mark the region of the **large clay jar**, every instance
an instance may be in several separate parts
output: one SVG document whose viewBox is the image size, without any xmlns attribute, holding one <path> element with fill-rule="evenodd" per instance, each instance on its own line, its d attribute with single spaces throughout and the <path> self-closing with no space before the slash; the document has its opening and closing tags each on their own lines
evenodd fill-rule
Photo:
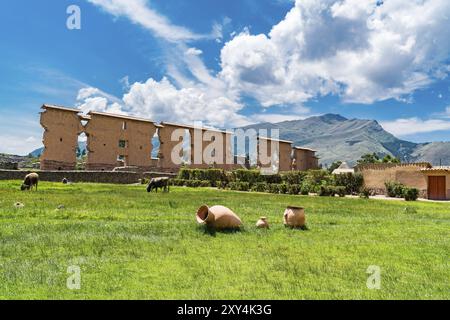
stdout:
<svg viewBox="0 0 450 320">
<path fill-rule="evenodd" d="M 214 206 L 210 208 L 205 205 L 198 209 L 196 217 L 198 224 L 206 225 L 211 228 L 220 229 L 235 229 L 239 228 L 242 224 L 241 219 L 232 211 L 230 209 L 223 206 Z"/>
<path fill-rule="evenodd" d="M 301 228 L 305 227 L 306 223 L 306 220 L 305 209 L 301 207 L 296 207 L 290 206 L 285 210 L 284 217 L 284 225 L 293 228 Z"/>
</svg>

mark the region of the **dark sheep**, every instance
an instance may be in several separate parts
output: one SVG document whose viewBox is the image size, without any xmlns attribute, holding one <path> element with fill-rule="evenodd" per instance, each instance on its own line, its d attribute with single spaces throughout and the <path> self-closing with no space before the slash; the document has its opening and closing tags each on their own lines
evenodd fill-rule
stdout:
<svg viewBox="0 0 450 320">
<path fill-rule="evenodd" d="M 147 192 L 152 192 L 154 189 L 156 192 L 157 193 L 159 188 L 163 189 L 165 193 L 166 192 L 170 192 L 169 181 L 170 179 L 167 177 L 163 177 L 161 178 L 155 178 L 151 179 L 151 180 L 147 187 Z"/>
<path fill-rule="evenodd" d="M 31 173 L 26 176 L 22 185 L 21 188 L 22 191 L 27 190 L 32 190 L 32 189 L 35 185 L 36 189 L 37 192 L 38 188 L 39 176 L 37 173 Z"/>
</svg>

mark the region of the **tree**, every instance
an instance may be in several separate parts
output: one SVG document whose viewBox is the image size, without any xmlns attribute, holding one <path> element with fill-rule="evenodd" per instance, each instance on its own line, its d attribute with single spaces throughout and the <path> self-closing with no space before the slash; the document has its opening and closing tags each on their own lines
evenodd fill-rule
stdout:
<svg viewBox="0 0 450 320">
<path fill-rule="evenodd" d="M 385 163 L 401 163 L 401 161 L 397 158 L 390 155 L 386 155 L 383 159 L 382 162 Z"/>
<path fill-rule="evenodd" d="M 343 162 L 341 161 L 337 161 L 333 163 L 332 163 L 328 170 L 329 170 L 330 174 L 331 173 L 336 169 L 337 169 L 341 166 Z"/>
<path fill-rule="evenodd" d="M 362 156 L 360 160 L 357 161 L 358 165 L 363 164 L 369 164 L 380 163 L 380 161 L 379 156 L 375 153 L 371 154 L 366 154 Z"/>
</svg>

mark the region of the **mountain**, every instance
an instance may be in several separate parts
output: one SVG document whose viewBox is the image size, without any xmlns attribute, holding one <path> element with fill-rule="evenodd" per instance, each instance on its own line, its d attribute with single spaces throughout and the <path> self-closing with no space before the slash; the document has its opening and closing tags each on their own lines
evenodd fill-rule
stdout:
<svg viewBox="0 0 450 320">
<path fill-rule="evenodd" d="M 375 152 L 381 156 L 389 154 L 398 158 L 405 162 L 430 162 L 436 165 L 450 165 L 450 142 L 440 142 L 420 144 L 399 139 L 386 131 L 377 121 L 371 120 L 349 119 L 336 114 L 328 114 L 321 116 L 313 117 L 303 120 L 289 121 L 278 123 L 265 123 L 248 126 L 243 129 L 280 129 L 280 139 L 294 141 L 295 145 L 316 149 L 323 165 L 329 165 L 335 161 L 345 161 L 353 165 L 362 155 Z"/>
</svg>

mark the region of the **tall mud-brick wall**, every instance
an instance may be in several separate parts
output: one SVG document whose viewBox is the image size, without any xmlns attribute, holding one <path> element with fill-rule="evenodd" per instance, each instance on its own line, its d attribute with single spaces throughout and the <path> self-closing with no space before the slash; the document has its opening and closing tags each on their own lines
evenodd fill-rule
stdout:
<svg viewBox="0 0 450 320">
<path fill-rule="evenodd" d="M 79 110 L 55 107 L 45 105 L 41 108 L 44 110 L 41 114 L 41 124 L 45 131 L 43 138 L 44 150 L 41 156 L 41 170 L 74 170 L 76 166 L 76 152 L 78 145 L 78 136 L 83 130 L 78 114 Z"/>
<path fill-rule="evenodd" d="M 296 170 L 301 171 L 303 171 L 319 169 L 319 160 L 316 156 L 316 152 L 313 150 L 302 148 L 297 147 L 295 148 L 294 149 L 294 157 L 296 160 Z"/>
<path fill-rule="evenodd" d="M 151 170 L 154 163 L 152 159 L 152 140 L 156 132 L 157 128 L 153 122 L 125 117 L 122 118 L 117 115 L 110 115 L 103 113 L 89 112 L 90 119 L 85 127 L 85 131 L 88 137 L 88 158 L 86 166 L 87 170 L 111 170 L 117 167 L 126 166 L 138 167 L 142 170 Z"/>
</svg>

